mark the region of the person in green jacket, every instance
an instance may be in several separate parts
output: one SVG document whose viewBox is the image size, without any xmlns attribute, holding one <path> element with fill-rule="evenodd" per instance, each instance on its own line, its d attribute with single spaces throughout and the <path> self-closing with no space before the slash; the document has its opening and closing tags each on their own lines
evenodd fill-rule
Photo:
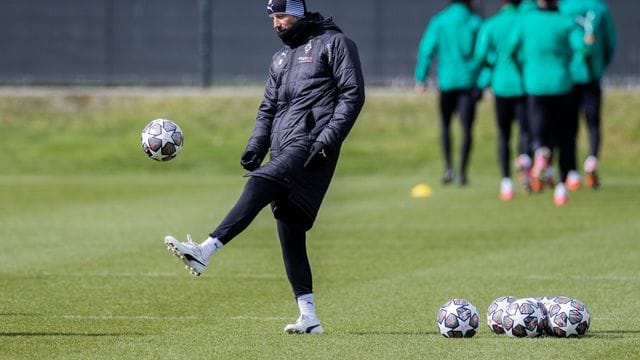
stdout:
<svg viewBox="0 0 640 360">
<path fill-rule="evenodd" d="M 569 65 L 575 53 L 584 50 L 583 42 L 578 27 L 571 18 L 559 12 L 556 0 L 538 0 L 539 10 L 526 12 L 520 19 L 512 34 L 508 52 L 518 61 L 523 74 L 524 89 L 528 96 L 527 105 L 532 138 L 532 146 L 535 151 L 535 158 L 532 170 L 532 190 L 537 193 L 547 181 L 545 177 L 550 166 L 553 148 L 557 148 L 560 173 L 560 181 L 556 186 L 554 193 L 554 203 L 559 206 L 564 205 L 568 200 L 568 193 L 564 184 L 569 170 L 575 169 L 575 129 L 577 125 L 577 115 L 573 110 L 573 103 L 571 95 L 573 84 Z"/>
<path fill-rule="evenodd" d="M 458 174 L 456 178 L 459 185 L 467 185 L 467 170 L 472 144 L 472 128 L 475 116 L 475 107 L 480 93 L 476 85 L 478 70 L 473 59 L 473 53 L 477 32 L 481 25 L 482 19 L 472 11 L 471 0 L 452 0 L 450 5 L 433 17 L 429 23 L 419 45 L 415 70 L 416 89 L 422 94 L 426 89 L 426 81 L 433 59 L 437 54 L 438 60 L 437 79 L 440 92 L 439 106 L 440 110 L 441 128 L 440 138 L 445 164 L 445 170 L 442 179 L 443 184 L 450 184 L 454 178 L 454 174 L 452 162 L 450 127 L 452 116 L 457 110 L 462 124 L 462 133 L 461 160 Z"/>
<path fill-rule="evenodd" d="M 572 59 L 570 70 L 574 83 L 573 94 L 576 105 L 583 110 L 588 130 L 590 147 L 588 156 L 584 164 L 585 178 L 587 186 L 594 189 L 599 187 L 600 182 L 597 173 L 598 161 L 601 139 L 601 114 L 602 92 L 600 82 L 604 72 L 613 59 L 616 47 L 616 32 L 613 20 L 609 8 L 603 0 L 563 0 L 559 3 L 560 11 L 574 18 L 582 30 L 584 42 L 590 47 L 589 56 L 578 54 Z M 575 170 L 573 176 L 569 176 L 568 187 L 572 190 L 577 190 L 580 186 L 580 176 Z"/>
<path fill-rule="evenodd" d="M 516 159 L 520 179 L 524 186 L 526 191 L 530 191 L 529 173 L 532 162 L 531 157 L 530 134 L 526 108 L 526 99 L 522 76 L 515 61 L 508 53 L 508 42 L 505 36 L 516 24 L 521 14 L 518 9 L 521 0 L 503 0 L 501 10 L 484 22 L 479 32 L 475 50 L 475 58 L 478 63 L 487 64 L 492 70 L 490 85 L 495 97 L 495 110 L 498 133 L 498 155 L 502 179 L 500 183 L 500 200 L 507 201 L 512 199 L 515 193 L 510 171 L 511 157 L 510 143 L 512 123 L 517 118 L 520 130 L 519 147 L 519 155 Z"/>
</svg>

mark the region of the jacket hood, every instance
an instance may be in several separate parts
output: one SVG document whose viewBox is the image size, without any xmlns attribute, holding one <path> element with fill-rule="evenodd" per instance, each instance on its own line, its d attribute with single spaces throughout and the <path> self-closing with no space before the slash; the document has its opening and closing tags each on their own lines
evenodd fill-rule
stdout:
<svg viewBox="0 0 640 360">
<path fill-rule="evenodd" d="M 324 18 L 318 11 L 313 13 L 307 13 L 305 17 L 306 21 L 317 23 L 321 29 L 328 30 L 334 30 L 339 32 L 343 32 L 333 21 L 332 17 Z"/>
<path fill-rule="evenodd" d="M 283 43 L 293 48 L 297 47 L 307 42 L 311 38 L 327 30 L 333 30 L 343 32 L 335 24 L 331 18 L 326 19 L 318 13 L 307 13 L 304 18 L 302 18 L 298 21 L 290 28 L 283 31 L 277 32 Z"/>
</svg>

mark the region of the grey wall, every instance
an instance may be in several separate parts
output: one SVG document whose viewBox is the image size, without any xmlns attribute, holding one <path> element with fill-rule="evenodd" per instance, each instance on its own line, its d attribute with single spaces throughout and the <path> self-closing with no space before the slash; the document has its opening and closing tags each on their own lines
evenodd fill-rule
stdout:
<svg viewBox="0 0 640 360">
<path fill-rule="evenodd" d="M 105 84 L 182 85 L 263 83 L 271 54 L 281 45 L 273 31 L 265 12 L 266 0 L 236 1 L 206 0 L 1 0 L 0 5 L 0 84 Z M 371 84 L 411 84 L 417 44 L 430 17 L 445 6 L 449 0 L 398 0 L 392 1 L 370 0 L 307 0 L 308 8 L 333 17 L 337 24 L 358 44 L 367 82 Z M 607 76 L 608 81 L 640 81 L 640 49 L 634 40 L 640 33 L 640 3 L 636 0 L 609 0 L 618 32 L 619 50 Z M 476 0 L 480 12 L 487 17 L 499 8 L 499 0 Z"/>
</svg>

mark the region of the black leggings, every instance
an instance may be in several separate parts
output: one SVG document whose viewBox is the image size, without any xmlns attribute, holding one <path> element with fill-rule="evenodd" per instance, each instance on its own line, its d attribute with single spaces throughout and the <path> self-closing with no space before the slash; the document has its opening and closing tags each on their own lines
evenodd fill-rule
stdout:
<svg viewBox="0 0 640 360">
<path fill-rule="evenodd" d="M 559 149 L 558 159 L 560 171 L 560 181 L 565 182 L 568 171 L 576 169 L 576 150 L 577 114 L 574 100 L 571 94 L 566 95 L 542 96 L 529 96 L 527 105 L 532 136 L 532 145 L 535 150 L 541 147 L 546 147 L 553 150 L 555 148 Z"/>
<path fill-rule="evenodd" d="M 470 156 L 472 145 L 472 128 L 475 116 L 476 97 L 473 90 L 455 90 L 451 91 L 444 91 L 440 93 L 440 108 L 441 130 L 440 138 L 446 169 L 448 170 L 453 168 L 452 164 L 451 145 L 450 127 L 453 114 L 457 111 L 461 120 L 462 130 L 461 161 L 459 170 L 460 176 L 465 176 Z"/>
<path fill-rule="evenodd" d="M 530 143 L 530 133 L 526 107 L 526 97 L 503 97 L 495 96 L 495 103 L 496 120 L 498 129 L 498 156 L 500 163 L 500 168 L 502 177 L 510 177 L 510 170 L 511 158 L 510 143 L 512 124 L 513 120 L 517 119 L 519 126 L 520 133 L 518 149 L 520 154 L 532 155 Z"/>
<path fill-rule="evenodd" d="M 285 201 L 288 193 L 287 188 L 274 182 L 257 177 L 250 177 L 235 205 L 219 225 L 209 236 L 217 238 L 225 245 L 248 227 L 262 209 L 274 201 Z M 289 219 L 277 219 L 277 226 L 286 272 L 295 296 L 312 293 L 312 274 L 306 250 L 306 228 L 303 223 Z"/>
<path fill-rule="evenodd" d="M 588 130 L 589 137 L 590 151 L 589 155 L 598 157 L 600 148 L 601 138 L 601 114 L 602 92 L 599 81 L 595 81 L 587 84 L 579 84 L 575 85 L 573 90 L 574 98 L 577 103 L 576 106 L 583 109 Z"/>
</svg>

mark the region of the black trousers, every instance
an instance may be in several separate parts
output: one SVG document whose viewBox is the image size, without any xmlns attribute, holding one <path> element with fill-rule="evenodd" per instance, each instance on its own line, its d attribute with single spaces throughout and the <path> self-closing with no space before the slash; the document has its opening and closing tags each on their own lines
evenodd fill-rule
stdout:
<svg viewBox="0 0 640 360">
<path fill-rule="evenodd" d="M 541 147 L 546 147 L 552 150 L 557 149 L 560 174 L 560 180 L 564 182 L 569 171 L 576 169 L 576 149 L 577 115 L 575 104 L 572 94 L 570 93 L 565 95 L 535 96 L 530 95 L 527 100 L 527 105 L 532 136 L 532 144 L 534 151 Z"/>
<path fill-rule="evenodd" d="M 589 138 L 590 151 L 589 155 L 592 155 L 598 157 L 600 149 L 601 139 L 601 115 L 602 93 L 600 82 L 596 80 L 590 83 L 584 84 L 578 84 L 574 86 L 573 93 L 574 99 L 576 103 L 577 110 L 583 110 L 588 130 Z"/>
<path fill-rule="evenodd" d="M 250 177 L 247 182 L 237 202 L 220 224 L 210 235 L 219 239 L 222 243 L 226 244 L 248 227 L 261 210 L 271 203 L 278 201 L 286 204 L 288 189 L 278 183 L 257 177 Z M 313 292 L 312 285 L 312 275 L 306 249 L 306 231 L 307 227 L 294 216 L 285 216 L 276 219 L 278 233 L 286 272 L 295 297 Z"/>
<path fill-rule="evenodd" d="M 472 132 L 473 123 L 475 118 L 476 103 L 478 98 L 477 90 L 470 89 L 466 90 L 460 90 L 444 91 L 440 92 L 440 98 L 439 103 L 440 111 L 441 129 L 440 138 L 446 169 L 452 169 L 451 138 L 450 131 L 451 121 L 454 113 L 457 112 L 461 121 L 462 132 L 461 155 L 461 160 L 459 170 L 460 176 L 466 176 L 467 167 L 469 162 L 473 139 Z"/>
<path fill-rule="evenodd" d="M 510 169 L 511 160 L 510 142 L 512 126 L 514 119 L 518 121 L 519 129 L 519 154 L 523 154 L 532 155 L 530 133 L 526 107 L 527 101 L 525 96 L 517 97 L 503 97 L 495 96 L 495 109 L 498 132 L 498 155 L 502 177 L 510 177 L 511 172 Z"/>
</svg>

